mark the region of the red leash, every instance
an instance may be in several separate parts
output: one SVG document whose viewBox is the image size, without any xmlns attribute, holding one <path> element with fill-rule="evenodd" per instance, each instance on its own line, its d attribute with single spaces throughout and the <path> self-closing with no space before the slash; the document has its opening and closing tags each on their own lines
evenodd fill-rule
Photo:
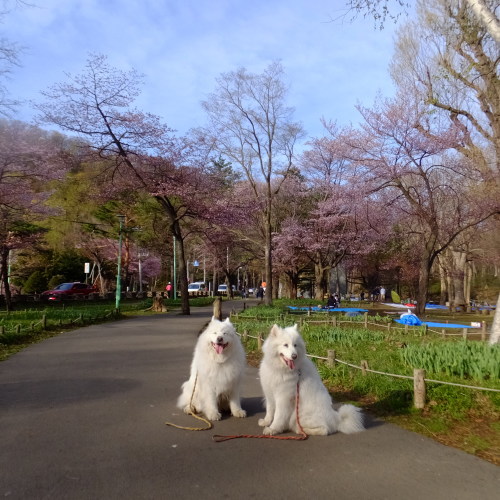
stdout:
<svg viewBox="0 0 500 500">
<path fill-rule="evenodd" d="M 304 440 L 308 439 L 308 436 L 303 429 L 300 423 L 299 414 L 299 382 L 297 382 L 296 391 L 296 403 L 295 407 L 297 424 L 299 429 L 300 435 L 296 436 L 289 436 L 259 435 L 213 435 L 212 437 L 213 441 L 218 442 L 241 438 L 271 439 L 282 440 Z"/>
</svg>

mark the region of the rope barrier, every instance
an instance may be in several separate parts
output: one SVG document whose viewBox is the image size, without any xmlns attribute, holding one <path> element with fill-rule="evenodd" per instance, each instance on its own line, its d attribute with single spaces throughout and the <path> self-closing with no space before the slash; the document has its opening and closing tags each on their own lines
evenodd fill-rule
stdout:
<svg viewBox="0 0 500 500">
<path fill-rule="evenodd" d="M 343 361 L 335 358 L 334 361 L 348 366 L 357 369 L 363 370 L 367 372 L 388 376 L 396 378 L 408 379 L 412 380 L 415 378 L 412 376 L 408 376 L 379 371 L 366 368 Z M 424 378 L 425 382 L 439 383 L 445 385 L 449 385 L 480 390 L 495 392 L 500 392 L 500 389 L 489 388 L 455 383 Z M 308 357 L 327 361 L 329 360 L 329 358 L 312 355 L 308 355 Z"/>
</svg>

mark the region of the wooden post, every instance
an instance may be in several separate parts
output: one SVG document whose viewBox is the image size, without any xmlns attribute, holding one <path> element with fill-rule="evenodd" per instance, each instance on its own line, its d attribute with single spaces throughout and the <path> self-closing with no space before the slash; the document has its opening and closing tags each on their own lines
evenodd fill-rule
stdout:
<svg viewBox="0 0 500 500">
<path fill-rule="evenodd" d="M 42 317 L 42 329 L 45 330 L 46 330 L 47 324 L 47 316 L 44 314 Z"/>
<path fill-rule="evenodd" d="M 243 341 L 246 343 L 248 339 L 248 333 L 246 329 L 243 332 L 242 338 L 243 336 Z"/>
<path fill-rule="evenodd" d="M 446 334 L 445 329 L 443 329 L 442 328 L 441 333 L 442 338 L 445 338 Z"/>
<path fill-rule="evenodd" d="M 392 331 L 391 330 L 392 322 L 389 322 L 387 325 L 388 332 Z"/>
<path fill-rule="evenodd" d="M 368 326 L 368 314 L 366 311 L 364 314 L 364 325 L 366 329 Z"/>
<path fill-rule="evenodd" d="M 368 363 L 366 360 L 362 360 L 360 364 L 363 377 L 367 375 Z"/>
<path fill-rule="evenodd" d="M 467 328 L 463 328 L 462 333 L 463 339 L 467 340 L 467 335 L 468 331 Z"/>
<path fill-rule="evenodd" d="M 427 335 L 428 333 L 428 325 L 426 324 L 422 325 L 424 326 L 424 335 Z"/>
<path fill-rule="evenodd" d="M 484 341 L 486 340 L 486 323 L 487 322 L 483 321 L 481 323 L 481 340 Z"/>
<path fill-rule="evenodd" d="M 259 332 L 257 341 L 258 345 L 258 350 L 262 350 L 263 339 L 261 335 L 260 334 Z"/>
<path fill-rule="evenodd" d="M 337 325 L 337 319 L 335 315 L 332 318 L 332 323 L 333 327 L 336 327 Z"/>
<path fill-rule="evenodd" d="M 16 330 L 16 334 L 18 334 L 19 335 L 21 331 L 21 326 L 22 325 L 18 324 L 15 329 Z"/>
<path fill-rule="evenodd" d="M 409 325 L 407 324 L 403 325 L 405 326 L 405 334 L 408 334 L 409 330 Z"/>
<path fill-rule="evenodd" d="M 219 320 L 220 321 L 222 321 L 222 298 L 219 296 L 215 298 L 213 305 L 213 317 Z"/>
<path fill-rule="evenodd" d="M 335 366 L 335 362 L 336 352 L 335 350 L 328 350 L 327 353 L 327 366 L 331 367 Z"/>
<path fill-rule="evenodd" d="M 421 409 L 425 407 L 426 394 L 425 379 L 426 372 L 422 369 L 414 369 L 414 404 L 415 408 Z"/>
</svg>

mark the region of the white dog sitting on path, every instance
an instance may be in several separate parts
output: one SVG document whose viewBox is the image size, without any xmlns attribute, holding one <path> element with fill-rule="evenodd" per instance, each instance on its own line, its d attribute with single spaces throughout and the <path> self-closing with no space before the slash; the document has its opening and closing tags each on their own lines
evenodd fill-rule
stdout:
<svg viewBox="0 0 500 500">
<path fill-rule="evenodd" d="M 221 411 L 229 409 L 234 417 L 246 417 L 246 412 L 241 408 L 240 397 L 240 387 L 246 364 L 245 352 L 238 336 L 229 318 L 222 322 L 213 317 L 206 329 L 199 335 L 195 348 L 191 366 L 190 377 L 182 386 L 182 392 L 176 405 L 186 413 L 202 413 L 210 420 L 221 420 Z"/>
<path fill-rule="evenodd" d="M 300 434 L 302 429 L 307 435 L 327 435 L 338 431 L 348 434 L 363 430 L 363 419 L 359 409 L 352 405 L 342 405 L 337 412 L 333 407 L 331 397 L 323 383 L 314 364 L 306 355 L 305 343 L 299 333 L 296 325 L 284 328 L 274 325 L 263 346 L 264 355 L 259 370 L 261 383 L 265 398 L 266 412 L 265 418 L 259 420 L 259 425 L 264 427 L 263 433 L 268 436 L 290 431 Z M 297 393 L 299 422 L 297 422 L 297 413 L 296 409 Z"/>
</svg>

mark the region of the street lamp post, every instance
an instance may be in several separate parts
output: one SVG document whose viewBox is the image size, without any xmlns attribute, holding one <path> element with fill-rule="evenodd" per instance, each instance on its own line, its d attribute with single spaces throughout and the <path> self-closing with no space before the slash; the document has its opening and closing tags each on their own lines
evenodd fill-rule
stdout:
<svg viewBox="0 0 500 500">
<path fill-rule="evenodd" d="M 121 292 L 121 261 L 122 257 L 121 253 L 122 249 L 122 238 L 123 226 L 125 219 L 125 215 L 116 215 L 119 220 L 119 235 L 118 258 L 117 265 L 116 288 L 116 303 L 115 307 L 118 312 L 120 308 Z"/>
<path fill-rule="evenodd" d="M 143 258 L 147 258 L 150 254 L 146 251 L 139 250 L 137 256 L 138 254 L 138 263 L 139 283 L 139 293 L 143 294 L 142 293 L 143 291 L 143 286 L 142 265 L 142 260 Z"/>
</svg>

